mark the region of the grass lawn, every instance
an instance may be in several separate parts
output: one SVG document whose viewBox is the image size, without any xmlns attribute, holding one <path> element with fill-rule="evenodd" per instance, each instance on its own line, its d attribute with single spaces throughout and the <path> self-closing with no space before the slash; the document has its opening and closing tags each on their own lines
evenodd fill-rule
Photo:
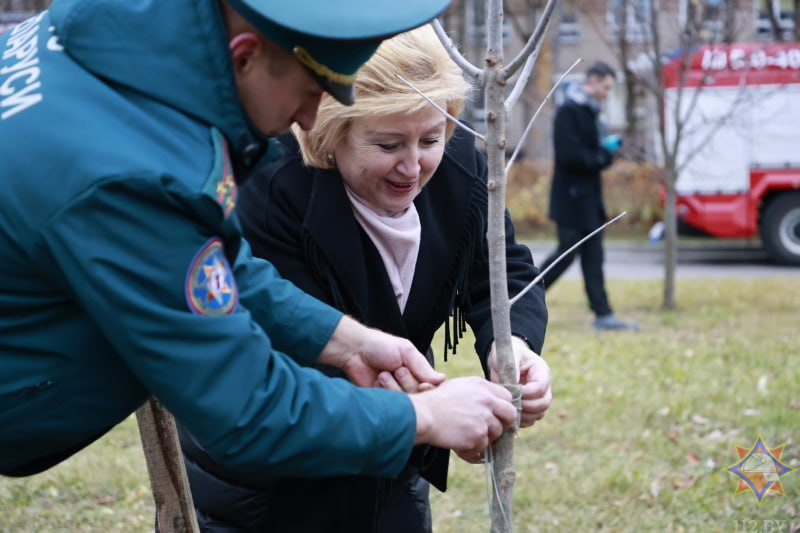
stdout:
<svg viewBox="0 0 800 533">
<path fill-rule="evenodd" d="M 550 325 L 544 353 L 553 370 L 554 402 L 545 420 L 520 433 L 514 450 L 518 476 L 514 494 L 514 531 L 736 531 L 765 530 L 764 520 L 785 521 L 782 532 L 800 529 L 800 472 L 792 472 L 781 479 L 786 497 L 770 491 L 760 507 L 752 491 L 733 496 L 738 479 L 724 469 L 738 462 L 733 443 L 750 449 L 760 434 L 770 449 L 786 444 L 781 461 L 800 469 L 800 276 L 771 279 L 737 280 L 687 280 L 678 282 L 679 312 L 660 312 L 661 284 L 655 281 L 611 281 L 608 290 L 619 314 L 640 321 L 640 333 L 593 333 L 580 281 L 563 280 L 549 293 Z M 0 531 L 152 531 L 153 507 L 135 423 L 132 417 L 85 451 L 40 476 L 19 480 L 0 478 Z M 489 531 L 484 468 L 452 460 L 449 492 L 432 494 L 436 533 Z M 479 372 L 470 341 L 441 368 L 452 376 Z M 434 349 L 441 351 L 441 339 L 435 340 Z"/>
</svg>

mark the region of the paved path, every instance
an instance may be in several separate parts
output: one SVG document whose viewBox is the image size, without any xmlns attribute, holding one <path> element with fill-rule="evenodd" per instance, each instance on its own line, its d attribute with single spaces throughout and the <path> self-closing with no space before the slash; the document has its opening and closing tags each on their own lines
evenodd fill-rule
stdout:
<svg viewBox="0 0 800 533">
<path fill-rule="evenodd" d="M 773 276 L 781 276 L 800 284 L 800 267 L 791 267 L 776 265 L 771 262 L 764 251 L 756 245 L 709 240 L 708 243 L 700 242 L 679 245 L 677 273 L 678 278 L 764 277 Z M 664 275 L 663 256 L 663 244 L 620 242 L 606 241 L 605 275 L 610 279 L 662 279 Z M 540 265 L 555 247 L 555 241 L 534 241 L 525 243 L 531 248 L 535 263 Z M 579 279 L 581 275 L 579 263 L 577 259 L 564 274 L 564 279 Z"/>
</svg>

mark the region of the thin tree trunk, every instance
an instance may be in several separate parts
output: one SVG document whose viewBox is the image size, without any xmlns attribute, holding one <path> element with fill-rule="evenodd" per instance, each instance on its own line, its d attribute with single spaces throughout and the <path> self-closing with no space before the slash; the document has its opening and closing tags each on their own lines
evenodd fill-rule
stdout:
<svg viewBox="0 0 800 533">
<path fill-rule="evenodd" d="M 502 72 L 504 58 L 502 33 L 503 19 L 503 0 L 490 0 L 487 18 L 487 45 L 485 79 L 487 115 L 488 204 L 488 235 L 492 320 L 501 383 L 516 383 L 515 364 L 511 344 L 510 311 L 507 283 L 504 216 L 506 181 L 505 175 L 506 123 L 505 98 L 505 81 Z M 495 533 L 508 533 L 512 532 L 512 494 L 516 474 L 513 467 L 513 438 L 515 432 L 513 428 L 506 431 L 494 445 L 494 456 L 493 469 L 496 488 L 493 504 L 491 531 Z"/>
<path fill-rule="evenodd" d="M 794 18 L 793 16 L 794 24 L 794 31 L 793 33 L 795 41 L 800 41 L 800 0 L 794 0 L 793 4 Z"/>
<path fill-rule="evenodd" d="M 484 69 L 479 69 L 460 54 L 440 27 L 434 23 L 434 28 L 452 59 L 469 75 L 482 83 L 484 87 L 487 131 L 485 138 L 488 169 L 488 212 L 487 231 L 492 321 L 500 382 L 511 391 L 517 411 L 521 411 L 521 388 L 518 383 L 516 365 L 511 343 L 510 306 L 508 291 L 506 263 L 505 206 L 506 178 L 506 130 L 507 107 L 512 107 L 516 91 L 512 91 L 507 103 L 505 93 L 506 83 L 519 68 L 533 66 L 528 61 L 530 54 L 534 53 L 542 39 L 556 5 L 556 0 L 548 0 L 535 29 L 521 51 L 504 66 L 503 36 L 503 0 L 488 0 L 486 19 L 487 39 Z M 491 525 L 491 533 L 511 533 L 513 529 L 512 496 L 516 474 L 513 467 L 513 440 L 518 423 L 503 434 L 492 446 L 493 454 L 492 472 L 494 480 Z M 523 82 L 528 77 L 524 69 L 517 83 Z"/>
<path fill-rule="evenodd" d="M 672 155 L 668 155 L 666 159 L 666 180 L 665 223 L 665 271 L 662 307 L 668 310 L 673 310 L 676 306 L 676 297 L 675 284 L 677 260 L 677 238 L 676 193 L 676 167 L 677 163 Z"/>
<path fill-rule="evenodd" d="M 536 89 L 534 92 L 539 102 L 548 93 L 552 86 L 553 74 L 554 54 L 553 42 L 558 40 L 557 34 L 553 39 L 546 39 L 542 42 L 541 49 L 534 72 Z M 551 147 L 551 131 L 545 126 L 533 128 L 531 138 L 527 143 L 529 158 L 546 155 Z M 533 105 L 525 109 L 524 116 L 531 116 L 536 109 L 536 105 L 529 99 L 525 100 Z"/>
<path fill-rule="evenodd" d="M 658 112 L 656 113 L 662 154 L 664 155 L 664 162 L 666 169 L 665 183 L 666 197 L 664 212 L 665 235 L 664 242 L 664 259 L 665 263 L 662 308 L 667 309 L 674 309 L 676 304 L 675 293 L 675 283 L 677 247 L 677 224 L 675 206 L 675 188 L 677 163 L 676 158 L 677 147 L 680 139 L 679 120 L 679 113 L 675 113 L 676 129 L 676 139 L 671 144 L 667 138 L 666 109 L 665 103 L 666 93 L 663 72 L 661 37 L 659 29 L 659 3 L 655 0 L 650 5 L 651 40 L 653 56 L 653 64 L 655 83 L 655 94 Z M 686 30 L 691 26 L 691 18 L 687 16 Z M 681 39 L 688 39 L 688 31 L 683 31 Z M 676 108 L 681 108 L 678 100 Z"/>
<path fill-rule="evenodd" d="M 774 1 L 770 0 L 766 0 L 766 10 L 769 21 L 772 29 L 773 37 L 777 43 L 783 41 L 783 30 L 780 24 L 778 13 L 776 13 Z"/>
<path fill-rule="evenodd" d="M 137 420 L 155 503 L 159 528 L 162 533 L 199 533 L 195 512 L 174 420 L 171 414 L 156 399 L 152 398 L 136 411 Z"/>
<path fill-rule="evenodd" d="M 739 6 L 739 2 L 734 0 L 730 0 L 722 4 L 721 9 L 725 9 L 724 30 L 723 39 L 726 44 L 731 44 L 736 41 L 737 37 L 736 18 L 736 12 Z"/>
<path fill-rule="evenodd" d="M 622 0 L 621 5 L 622 14 L 620 19 L 621 23 L 618 34 L 619 58 L 623 73 L 623 78 L 625 90 L 625 136 L 626 142 L 622 149 L 625 156 L 629 158 L 633 155 L 638 158 L 639 154 L 633 152 L 640 152 L 640 145 L 638 121 L 636 114 L 637 101 L 636 82 L 634 76 L 629 67 L 630 55 L 630 44 L 627 38 L 628 33 L 627 24 L 627 14 L 629 7 L 629 0 Z"/>
</svg>

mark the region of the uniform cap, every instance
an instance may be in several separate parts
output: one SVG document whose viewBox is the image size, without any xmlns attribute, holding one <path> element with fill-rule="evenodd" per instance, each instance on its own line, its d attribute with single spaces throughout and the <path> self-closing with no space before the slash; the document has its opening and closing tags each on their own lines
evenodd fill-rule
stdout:
<svg viewBox="0 0 800 533">
<path fill-rule="evenodd" d="M 438 15 L 450 4 L 450 0 L 228 0 L 232 7 L 265 36 L 298 59 L 325 90 L 344 105 L 352 105 L 355 99 L 353 85 L 357 71 L 373 54 L 383 40 L 426 23 Z"/>
</svg>

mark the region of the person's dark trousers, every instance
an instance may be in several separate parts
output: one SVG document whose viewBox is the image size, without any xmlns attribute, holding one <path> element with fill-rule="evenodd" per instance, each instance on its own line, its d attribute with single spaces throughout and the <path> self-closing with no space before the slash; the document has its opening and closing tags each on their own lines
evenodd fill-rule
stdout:
<svg viewBox="0 0 800 533">
<path fill-rule="evenodd" d="M 588 298 L 590 307 L 596 316 L 604 316 L 612 313 L 605 288 L 603 267 L 604 253 L 602 239 L 602 231 L 588 240 L 558 263 L 545 275 L 544 280 L 545 290 L 549 289 L 572 263 L 577 253 L 580 258 L 585 288 Z M 589 233 L 589 231 L 558 225 L 557 227 L 558 247 L 540 266 L 541 271 L 546 269 L 555 259 Z"/>
</svg>

